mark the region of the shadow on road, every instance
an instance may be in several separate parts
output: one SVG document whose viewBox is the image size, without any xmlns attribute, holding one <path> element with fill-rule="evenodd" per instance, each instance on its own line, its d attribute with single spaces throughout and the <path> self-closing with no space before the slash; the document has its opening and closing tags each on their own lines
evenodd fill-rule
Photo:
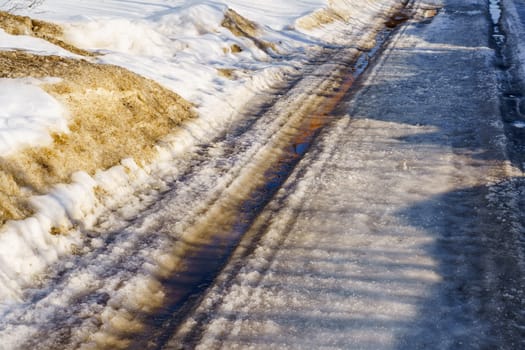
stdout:
<svg viewBox="0 0 525 350">
<path fill-rule="evenodd" d="M 398 212 L 410 225 L 424 230 L 437 239 L 425 248 L 437 263 L 437 270 L 442 280 L 434 285 L 426 298 L 417 306 L 418 314 L 412 321 L 407 333 L 400 335 L 397 349 L 447 348 L 478 349 L 484 348 L 511 349 L 521 348 L 524 344 L 525 306 L 525 273 L 523 255 L 525 249 L 523 213 L 518 210 L 525 205 L 525 177 L 515 177 L 493 184 L 455 190 L 414 205 Z"/>
</svg>

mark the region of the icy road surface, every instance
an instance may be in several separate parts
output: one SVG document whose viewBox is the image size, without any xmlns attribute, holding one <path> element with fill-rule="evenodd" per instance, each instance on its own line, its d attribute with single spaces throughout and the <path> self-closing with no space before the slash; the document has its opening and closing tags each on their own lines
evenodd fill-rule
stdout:
<svg viewBox="0 0 525 350">
<path fill-rule="evenodd" d="M 519 349 L 525 347 L 524 242 L 524 180 L 520 165 L 508 154 L 513 135 L 502 122 L 500 107 L 500 85 L 506 77 L 497 67 L 493 28 L 487 2 L 471 0 L 449 0 L 431 23 L 409 23 L 398 32 L 356 87 L 357 91 L 339 108 L 334 122 L 324 130 L 310 151 L 256 221 L 230 263 L 197 309 L 178 330 L 166 349 L 177 348 L 181 344 L 202 349 L 284 349 L 483 349 Z"/>
</svg>

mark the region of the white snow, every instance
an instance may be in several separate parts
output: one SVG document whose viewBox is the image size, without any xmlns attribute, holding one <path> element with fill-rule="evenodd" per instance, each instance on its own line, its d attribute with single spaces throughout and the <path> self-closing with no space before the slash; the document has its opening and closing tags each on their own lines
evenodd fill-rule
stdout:
<svg viewBox="0 0 525 350">
<path fill-rule="evenodd" d="M 513 126 L 517 128 L 525 128 L 525 121 L 516 121 L 512 123 Z"/>
<path fill-rule="evenodd" d="M 153 79 L 183 96 L 201 108 L 201 114 L 204 118 L 210 115 L 207 111 L 211 109 L 217 110 L 217 96 L 245 84 L 244 80 L 233 82 L 218 75 L 217 68 L 242 68 L 247 67 L 251 70 L 263 70 L 270 67 L 269 56 L 248 39 L 236 37 L 227 29 L 221 26 L 227 6 L 218 2 L 184 2 L 170 4 L 179 6 L 169 8 L 142 18 L 128 17 L 92 17 L 86 20 L 65 24 L 65 35 L 67 40 L 80 47 L 105 53 L 100 62 L 123 66 L 137 73 Z M 242 52 L 233 55 L 230 48 L 234 44 L 242 48 Z M 219 109 L 230 109 L 227 105 Z M 275 41 L 278 35 L 273 33 Z M 215 120 L 221 116 L 214 115 Z"/>
<path fill-rule="evenodd" d="M 291 31 L 297 19 L 327 5 L 326 0 L 294 1 L 226 1 L 181 0 L 136 2 L 113 0 L 77 1 L 73 3 L 62 0 L 48 0 L 34 13 L 27 13 L 46 20 L 61 21 L 64 27 L 66 40 L 82 48 L 103 53 L 100 62 L 119 65 L 157 81 L 199 106 L 203 117 L 209 116 L 209 110 L 233 109 L 228 105 L 216 106 L 222 99 L 216 96 L 238 88 L 246 83 L 245 79 L 233 82 L 218 75 L 216 68 L 237 68 L 241 76 L 243 71 L 249 70 L 252 79 L 266 69 L 274 70 L 276 63 L 249 39 L 237 37 L 221 25 L 226 10 L 230 8 L 260 25 L 260 34 L 263 39 L 276 43 L 281 55 L 298 49 L 303 50 L 312 44 L 310 35 L 329 37 L 335 35 L 328 32 L 306 33 Z M 230 49 L 235 44 L 242 48 L 242 52 L 233 55 Z"/>
<path fill-rule="evenodd" d="M 228 6 L 251 20 L 278 30 L 294 25 L 295 20 L 316 10 L 324 7 L 328 4 L 326 0 L 294 0 L 290 1 L 270 0 L 263 1 L 245 0 L 218 0 L 214 1 L 198 0 L 154 0 L 139 2 L 120 0 L 78 0 L 74 2 L 62 0 L 47 0 L 36 11 L 28 12 L 44 19 L 66 21 L 99 17 L 114 18 L 143 19 L 170 12 L 181 8 L 204 4 L 215 6 L 223 4 Z"/>
<path fill-rule="evenodd" d="M 24 147 L 31 146 L 41 146 L 49 144 L 52 140 L 48 131 L 64 132 L 68 132 L 67 121 L 67 112 L 60 103 L 38 86 L 39 81 L 32 79 L 0 79 L 0 121 L 0 156 L 6 156 L 14 153 Z"/>
</svg>

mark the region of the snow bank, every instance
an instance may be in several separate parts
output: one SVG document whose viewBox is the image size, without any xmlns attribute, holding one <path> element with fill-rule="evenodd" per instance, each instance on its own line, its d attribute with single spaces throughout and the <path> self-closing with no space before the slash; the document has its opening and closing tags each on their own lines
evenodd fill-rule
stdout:
<svg viewBox="0 0 525 350">
<path fill-rule="evenodd" d="M 96 18 L 64 25 L 66 40 L 81 48 L 103 52 L 102 62 L 122 66 L 144 76 L 148 77 L 171 89 L 199 106 L 216 102 L 209 97 L 219 94 L 227 86 L 243 84 L 233 84 L 218 76 L 218 68 L 235 66 L 243 62 L 252 64 L 261 61 L 268 61 L 268 56 L 254 42 L 246 38 L 239 38 L 221 25 L 228 7 L 218 3 L 207 2 L 195 4 L 191 4 L 173 8 L 143 19 L 129 18 Z M 240 52 L 232 52 L 234 45 Z"/>
<path fill-rule="evenodd" d="M 171 11 L 177 8 L 203 4 L 214 5 L 226 5 L 247 18 L 276 30 L 281 30 L 289 26 L 297 19 L 327 5 L 327 0 L 298 0 L 286 1 L 275 0 L 257 1 L 235 0 L 218 0 L 214 1 L 198 0 L 152 0 L 141 2 L 136 2 L 117 0 L 78 0 L 73 3 L 66 0 L 46 0 L 43 5 L 39 7 L 37 11 L 30 14 L 34 16 L 36 13 L 40 18 L 68 22 L 73 20 L 98 18 L 102 17 L 113 18 L 143 19 Z"/>
</svg>

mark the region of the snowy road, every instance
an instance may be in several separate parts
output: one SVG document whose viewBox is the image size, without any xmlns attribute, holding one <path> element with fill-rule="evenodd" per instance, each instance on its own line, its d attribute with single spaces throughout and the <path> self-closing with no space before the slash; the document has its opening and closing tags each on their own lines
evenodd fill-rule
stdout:
<svg viewBox="0 0 525 350">
<path fill-rule="evenodd" d="M 0 327 L 1 349 L 118 349 L 236 348 L 455 349 L 517 349 L 525 347 L 524 177 L 522 144 L 523 102 L 523 37 L 525 12 L 519 2 L 503 1 L 503 15 L 493 23 L 499 3 L 477 0 L 445 0 L 437 16 L 432 17 L 435 4 L 407 3 L 413 18 L 403 23 L 398 1 L 384 1 L 373 4 L 369 21 L 356 21 L 346 33 L 350 46 L 329 46 L 302 68 L 294 70 L 283 83 L 255 100 L 224 135 L 193 148 L 194 153 L 178 160 L 169 171 L 100 218 L 92 229 L 80 227 L 86 238 L 83 250 L 53 266 L 37 288 L 26 292 L 22 302 L 4 310 Z M 401 22 L 392 33 L 384 23 Z"/>
<path fill-rule="evenodd" d="M 507 109 L 499 107 L 506 74 L 500 70 L 491 39 L 493 25 L 486 2 L 449 0 L 431 23 L 410 22 L 397 32 L 345 103 L 339 106 L 332 122 L 256 221 L 227 267 L 198 307 L 179 329 L 165 348 L 253 348 L 442 349 L 516 349 L 525 347 L 525 300 L 523 174 L 515 154 L 512 126 L 502 123 Z"/>
</svg>

